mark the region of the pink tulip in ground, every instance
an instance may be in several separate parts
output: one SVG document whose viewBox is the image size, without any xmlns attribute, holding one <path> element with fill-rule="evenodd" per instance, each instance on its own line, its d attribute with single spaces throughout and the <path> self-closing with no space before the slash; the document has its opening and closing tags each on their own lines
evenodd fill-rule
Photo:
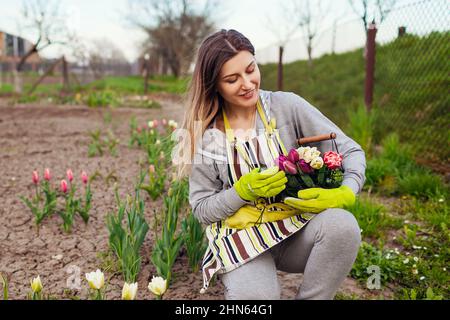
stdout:
<svg viewBox="0 0 450 320">
<path fill-rule="evenodd" d="M 154 125 L 155 129 L 158 125 L 158 120 L 154 119 L 156 120 L 153 120 Z"/>
<path fill-rule="evenodd" d="M 66 172 L 67 177 L 70 182 L 74 181 L 73 180 L 73 173 L 71 169 L 68 169 Z"/>
<path fill-rule="evenodd" d="M 66 180 L 61 180 L 60 186 L 60 190 L 64 193 L 67 193 L 68 188 Z"/>
<path fill-rule="evenodd" d="M 155 167 L 153 164 L 149 166 L 149 172 L 151 173 L 155 173 Z"/>
<path fill-rule="evenodd" d="M 50 181 L 51 179 L 50 169 L 48 168 L 46 168 L 44 172 L 44 178 L 46 181 Z"/>
<path fill-rule="evenodd" d="M 81 175 L 82 182 L 85 184 L 89 183 L 88 182 L 88 176 L 86 172 L 84 170 Z"/>
<path fill-rule="evenodd" d="M 32 175 L 32 179 L 33 183 L 37 185 L 39 182 L 39 176 L 37 171 L 33 171 Z"/>
<path fill-rule="evenodd" d="M 162 125 L 165 126 L 167 125 L 167 120 L 166 119 L 162 119 Z"/>
</svg>

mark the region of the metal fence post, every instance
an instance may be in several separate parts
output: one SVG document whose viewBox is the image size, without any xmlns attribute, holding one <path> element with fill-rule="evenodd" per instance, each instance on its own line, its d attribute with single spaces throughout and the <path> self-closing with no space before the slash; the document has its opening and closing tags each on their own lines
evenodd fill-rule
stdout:
<svg viewBox="0 0 450 320">
<path fill-rule="evenodd" d="M 366 109 L 370 112 L 372 105 L 373 100 L 374 82 L 375 60 L 375 47 L 376 49 L 375 41 L 377 29 L 375 24 L 371 23 L 369 26 L 367 33 L 366 50 L 366 67 L 365 90 L 365 103 Z"/>
</svg>

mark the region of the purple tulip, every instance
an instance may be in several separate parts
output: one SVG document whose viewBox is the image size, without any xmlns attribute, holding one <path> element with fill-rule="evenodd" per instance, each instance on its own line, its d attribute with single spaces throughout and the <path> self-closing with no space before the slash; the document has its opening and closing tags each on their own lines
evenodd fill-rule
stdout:
<svg viewBox="0 0 450 320">
<path fill-rule="evenodd" d="M 280 170 L 285 171 L 284 164 L 284 162 L 288 160 L 286 156 L 282 155 L 280 155 L 275 161 L 276 165 L 278 166 Z"/>
<path fill-rule="evenodd" d="M 293 163 L 295 164 L 295 163 L 299 161 L 299 155 L 296 149 L 291 149 L 289 152 L 288 156 L 288 160 Z"/>
<path fill-rule="evenodd" d="M 311 173 L 315 170 L 304 160 L 302 159 L 298 162 L 299 168 L 300 166 L 301 171 L 307 174 Z"/>
<path fill-rule="evenodd" d="M 294 175 L 297 174 L 297 168 L 295 164 L 288 160 L 286 160 L 283 164 L 284 167 L 286 172 Z"/>
</svg>

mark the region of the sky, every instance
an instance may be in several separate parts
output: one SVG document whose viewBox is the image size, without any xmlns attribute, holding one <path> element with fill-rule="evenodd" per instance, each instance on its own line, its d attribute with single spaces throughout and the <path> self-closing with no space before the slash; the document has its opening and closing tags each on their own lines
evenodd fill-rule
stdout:
<svg viewBox="0 0 450 320">
<path fill-rule="evenodd" d="M 83 39 L 88 42 L 97 39 L 105 38 L 109 40 L 122 50 L 130 62 L 136 59 L 139 54 L 139 45 L 145 38 L 145 33 L 128 23 L 124 17 L 128 7 L 128 0 L 60 0 L 65 9 L 70 13 L 67 23 Z M 220 10 L 216 10 L 214 18 L 217 28 L 232 28 L 241 32 L 251 40 L 260 56 L 260 60 L 272 61 L 276 56 L 279 39 L 272 30 L 276 29 L 281 30 L 283 23 L 290 25 L 286 16 L 280 13 L 280 6 L 289 2 L 289 0 L 228 0 L 222 2 Z M 315 51 L 316 55 L 332 50 L 333 22 L 337 19 L 338 25 L 335 48 L 337 52 L 349 50 L 364 45 L 363 27 L 349 5 L 347 0 L 323 0 L 324 5 L 328 6 L 327 14 L 321 21 L 319 26 L 320 32 Z M 21 36 L 33 40 L 32 34 L 20 28 L 20 10 L 22 1 L 0 0 L 0 30 Z M 291 40 L 286 45 L 286 61 L 307 57 L 301 30 L 291 36 Z M 442 3 L 438 6 L 430 7 L 430 10 L 438 10 L 448 12 L 449 6 L 447 0 L 429 0 Z M 52 57 L 60 56 L 62 52 L 60 48 L 50 48 L 44 51 L 43 56 Z M 397 5 L 402 6 L 409 3 L 422 2 L 411 0 L 397 0 Z M 444 20 L 448 31 L 448 15 L 440 17 Z M 397 27 L 391 27 L 391 33 L 395 32 Z M 200 4 L 206 0 L 195 0 Z M 427 7 L 421 6 L 422 11 Z"/>
</svg>

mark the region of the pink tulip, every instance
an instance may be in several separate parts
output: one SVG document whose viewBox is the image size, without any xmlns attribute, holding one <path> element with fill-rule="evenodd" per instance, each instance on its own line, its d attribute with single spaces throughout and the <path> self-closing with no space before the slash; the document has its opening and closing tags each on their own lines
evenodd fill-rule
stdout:
<svg viewBox="0 0 450 320">
<path fill-rule="evenodd" d="M 308 174 L 314 172 L 314 169 L 303 159 L 301 159 L 298 163 L 299 166 L 301 171 L 304 173 Z"/>
<path fill-rule="evenodd" d="M 32 179 L 33 183 L 37 185 L 39 182 L 39 176 L 37 171 L 33 171 L 32 175 Z"/>
<path fill-rule="evenodd" d="M 336 169 L 342 166 L 342 160 L 343 159 L 341 155 L 337 153 L 332 151 L 327 151 L 323 156 L 323 158 L 324 162 L 329 169 Z"/>
<path fill-rule="evenodd" d="M 66 172 L 67 177 L 70 182 L 74 181 L 73 180 L 73 173 L 71 169 L 68 169 Z"/>
<path fill-rule="evenodd" d="M 81 175 L 81 179 L 84 185 L 85 183 L 85 186 L 88 182 L 88 176 L 86 172 L 84 170 Z"/>
<path fill-rule="evenodd" d="M 68 188 L 66 180 L 61 180 L 60 186 L 60 190 L 64 193 L 67 193 Z"/>
<path fill-rule="evenodd" d="M 294 163 L 288 160 L 283 163 L 283 167 L 284 166 L 286 172 L 294 175 L 297 174 L 297 168 Z"/>
<path fill-rule="evenodd" d="M 283 165 L 285 161 L 287 161 L 288 160 L 286 156 L 282 155 L 280 155 L 277 159 L 276 157 L 275 163 L 279 168 L 280 170 L 285 171 L 284 165 Z"/>
<path fill-rule="evenodd" d="M 154 119 L 156 120 L 153 120 L 154 126 L 155 129 L 158 125 L 158 120 Z"/>
<path fill-rule="evenodd" d="M 151 173 L 155 173 L 155 167 L 153 164 L 149 166 L 149 172 Z"/>
<path fill-rule="evenodd" d="M 299 161 L 299 155 L 296 149 L 291 149 L 289 152 L 288 156 L 288 160 L 293 163 L 295 164 L 295 163 Z"/>
<path fill-rule="evenodd" d="M 162 125 L 165 126 L 167 125 L 167 120 L 166 119 L 162 119 Z"/>
<path fill-rule="evenodd" d="M 46 181 L 50 181 L 51 179 L 50 169 L 48 168 L 46 168 L 44 172 L 44 178 Z"/>
</svg>

